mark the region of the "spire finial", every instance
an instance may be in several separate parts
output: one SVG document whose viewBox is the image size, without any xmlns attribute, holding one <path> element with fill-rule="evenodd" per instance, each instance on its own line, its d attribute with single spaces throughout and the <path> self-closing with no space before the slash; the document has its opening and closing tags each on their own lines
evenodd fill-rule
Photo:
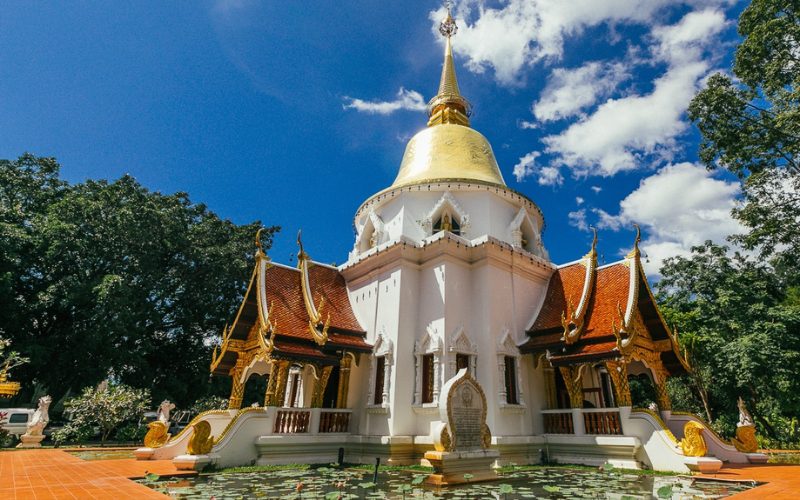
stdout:
<svg viewBox="0 0 800 500">
<path fill-rule="evenodd" d="M 304 249 L 301 237 L 302 235 L 302 229 L 299 229 L 297 235 L 297 243 L 299 248 L 298 257 L 298 263 L 300 262 L 299 261 L 304 259 L 308 256 L 307 255 L 304 251 Z"/>
<path fill-rule="evenodd" d="M 456 75 L 452 52 L 451 39 L 458 31 L 458 27 L 451 14 L 449 1 L 446 5 L 447 9 L 447 17 L 439 24 L 439 32 L 446 39 L 444 60 L 438 93 L 428 104 L 429 118 L 428 126 L 447 123 L 469 126 L 469 116 L 471 112 L 471 105 L 460 93 Z"/>
<path fill-rule="evenodd" d="M 636 258 L 638 259 L 641 253 L 639 248 L 639 244 L 641 240 L 641 232 L 639 224 L 634 223 L 633 225 L 636 230 L 636 234 L 633 248 L 626 257 L 631 258 Z"/>
<path fill-rule="evenodd" d="M 255 237 L 255 245 L 257 248 L 257 253 L 263 253 L 263 246 L 261 240 L 261 235 L 264 229 L 263 227 L 257 230 Z"/>
</svg>

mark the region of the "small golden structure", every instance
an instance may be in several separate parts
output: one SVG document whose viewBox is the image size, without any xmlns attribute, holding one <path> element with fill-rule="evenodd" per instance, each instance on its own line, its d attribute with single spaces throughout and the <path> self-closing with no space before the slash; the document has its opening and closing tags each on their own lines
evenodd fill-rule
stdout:
<svg viewBox="0 0 800 500">
<path fill-rule="evenodd" d="M 739 410 L 740 416 L 736 432 L 736 437 L 731 440 L 732 443 L 738 451 L 746 453 L 756 453 L 758 449 L 758 444 L 756 438 L 756 430 L 753 418 L 746 407 L 743 399 L 739 396 L 737 404 Z"/>
<path fill-rule="evenodd" d="M 10 398 L 16 396 L 20 389 L 20 383 L 16 382 L 8 381 L 8 364 L 0 371 L 0 398 Z"/>
<path fill-rule="evenodd" d="M 211 427 L 208 421 L 202 420 L 193 425 L 193 433 L 189 440 L 187 447 L 187 454 L 192 455 L 207 455 L 211 450 L 214 443 L 214 439 L 211 435 Z"/>
<path fill-rule="evenodd" d="M 570 404 L 571 408 L 582 408 L 584 399 L 582 388 L 582 371 L 585 365 L 580 365 L 576 366 L 563 366 L 559 367 L 562 377 L 570 397 Z"/>
<path fill-rule="evenodd" d="M 756 453 L 758 449 L 758 444 L 756 438 L 756 430 L 754 426 L 739 426 L 736 431 L 736 437 L 731 440 L 737 450 L 744 453 Z"/>
<path fill-rule="evenodd" d="M 328 314 L 324 324 L 322 320 L 323 316 L 322 312 L 325 304 L 324 297 L 320 298 L 319 305 L 315 306 L 311 292 L 309 277 L 310 258 L 304 250 L 301 238 L 301 231 L 298 231 L 297 241 L 299 248 L 298 257 L 298 268 L 301 272 L 301 287 L 305 306 L 309 319 L 308 325 L 310 334 L 317 344 L 322 346 L 327 342 L 330 323 L 330 314 Z"/>
<path fill-rule="evenodd" d="M 441 452 L 452 451 L 453 445 L 452 440 L 450 434 L 446 425 L 441 425 L 440 440 L 434 440 L 434 446 L 435 450 Z"/>
<path fill-rule="evenodd" d="M 706 429 L 701 423 L 691 420 L 686 423 L 684 427 L 684 438 L 681 440 L 680 445 L 684 455 L 688 457 L 701 457 L 706 455 L 707 451 L 707 446 L 701 432 Z"/>
<path fill-rule="evenodd" d="M 148 431 L 144 438 L 144 446 L 151 448 L 158 448 L 163 446 L 169 441 L 171 436 L 168 432 L 168 425 L 159 420 L 148 423 Z"/>
</svg>

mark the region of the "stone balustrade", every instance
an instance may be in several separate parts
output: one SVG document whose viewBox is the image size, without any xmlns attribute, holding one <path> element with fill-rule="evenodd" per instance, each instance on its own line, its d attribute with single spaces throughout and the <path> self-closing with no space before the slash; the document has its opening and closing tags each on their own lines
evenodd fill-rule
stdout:
<svg viewBox="0 0 800 500">
<path fill-rule="evenodd" d="M 619 410 L 615 408 L 598 408 L 596 409 L 568 409 L 542 410 L 544 429 L 545 434 L 603 435 L 623 435 Z"/>
<path fill-rule="evenodd" d="M 337 433 L 349 433 L 352 410 L 313 408 L 269 408 L 267 412 L 274 412 L 273 434 L 308 434 Z"/>
</svg>

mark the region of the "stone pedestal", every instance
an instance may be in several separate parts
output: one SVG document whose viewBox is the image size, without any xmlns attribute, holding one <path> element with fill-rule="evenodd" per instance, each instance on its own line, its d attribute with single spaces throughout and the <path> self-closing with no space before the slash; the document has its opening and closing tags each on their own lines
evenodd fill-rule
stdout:
<svg viewBox="0 0 800 500">
<path fill-rule="evenodd" d="M 178 470 L 187 470 L 202 471 L 205 467 L 211 463 L 211 457 L 208 455 L 188 455 L 179 455 L 172 459 L 173 463 Z"/>
<path fill-rule="evenodd" d="M 722 461 L 713 457 L 687 457 L 684 459 L 684 463 L 692 472 L 699 472 L 705 474 L 712 474 L 718 472 L 722 466 Z"/>
<path fill-rule="evenodd" d="M 24 434 L 20 436 L 20 442 L 17 446 L 17 448 L 41 448 L 41 443 L 45 437 L 44 435 L 32 435 Z"/>
<path fill-rule="evenodd" d="M 746 453 L 746 456 L 750 464 L 763 464 L 767 463 L 769 457 L 765 454 L 759 453 Z"/>
<path fill-rule="evenodd" d="M 437 451 L 427 451 L 424 456 L 431 464 L 435 471 L 426 478 L 426 484 L 438 486 L 445 485 L 453 485 L 493 480 L 497 480 L 497 475 L 492 466 L 499 457 L 499 452 L 495 450 L 478 450 L 476 451 L 447 452 Z M 464 478 L 465 474 L 472 475 L 469 479 Z"/>
<path fill-rule="evenodd" d="M 135 450 L 133 453 L 136 460 L 150 460 L 155 452 L 155 449 L 150 447 L 143 447 Z"/>
</svg>

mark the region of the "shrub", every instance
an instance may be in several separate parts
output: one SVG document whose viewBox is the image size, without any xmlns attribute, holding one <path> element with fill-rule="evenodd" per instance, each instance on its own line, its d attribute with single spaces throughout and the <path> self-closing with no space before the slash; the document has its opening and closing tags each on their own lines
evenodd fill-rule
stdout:
<svg viewBox="0 0 800 500">
<path fill-rule="evenodd" d="M 219 396 L 211 395 L 197 399 L 189 408 L 190 412 L 195 415 L 206 411 L 227 409 L 228 405 L 228 399 Z"/>
<path fill-rule="evenodd" d="M 12 447 L 16 441 L 15 437 L 6 430 L 0 427 L 0 448 L 5 448 Z"/>
<path fill-rule="evenodd" d="M 149 390 L 143 389 L 137 389 L 124 385 L 109 385 L 103 384 L 97 388 L 89 387 L 84 389 L 81 395 L 71 399 L 65 403 L 66 412 L 69 416 L 69 422 L 54 438 L 59 442 L 77 440 L 84 440 L 98 431 L 103 442 L 118 429 L 126 424 L 137 424 L 148 407 L 150 402 Z"/>
</svg>

